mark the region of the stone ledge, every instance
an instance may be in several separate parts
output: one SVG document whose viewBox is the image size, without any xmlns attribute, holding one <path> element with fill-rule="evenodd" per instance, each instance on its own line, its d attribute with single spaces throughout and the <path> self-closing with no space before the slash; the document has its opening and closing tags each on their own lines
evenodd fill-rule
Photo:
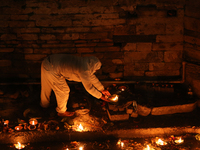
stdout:
<svg viewBox="0 0 200 150">
<path fill-rule="evenodd" d="M 116 130 L 104 132 L 77 132 L 57 131 L 50 131 L 46 132 L 40 131 L 17 132 L 14 132 L 9 134 L 5 133 L 1 133 L 0 140 L 0 144 L 14 144 L 18 142 L 25 143 L 47 142 L 58 141 L 74 141 L 72 140 L 78 141 L 91 140 L 89 141 L 105 139 L 104 140 L 108 139 L 109 140 L 123 138 L 140 138 L 160 136 L 174 135 L 191 134 L 199 134 L 200 132 L 200 128 L 198 127 L 167 127 L 165 128 L 150 128 L 132 129 L 128 129 Z"/>
</svg>

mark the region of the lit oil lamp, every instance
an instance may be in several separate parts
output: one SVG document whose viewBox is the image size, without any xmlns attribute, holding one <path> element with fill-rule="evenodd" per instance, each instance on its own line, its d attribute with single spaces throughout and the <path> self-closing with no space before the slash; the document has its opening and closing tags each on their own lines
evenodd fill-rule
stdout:
<svg viewBox="0 0 200 150">
<path fill-rule="evenodd" d="M 119 145 L 121 149 L 122 148 L 124 147 L 124 142 L 120 141 L 122 140 L 120 138 L 117 143 L 118 147 Z"/>
<path fill-rule="evenodd" d="M 113 102 L 118 102 L 118 95 L 115 94 L 111 95 L 109 98 L 108 96 L 108 100 L 112 101 Z"/>
<path fill-rule="evenodd" d="M 142 150 L 155 150 L 155 149 L 148 145 L 147 146 L 147 147 Z"/>
<path fill-rule="evenodd" d="M 180 144 L 184 142 L 184 140 L 180 137 L 178 137 L 176 141 L 175 139 L 175 143 L 177 144 Z"/>
<path fill-rule="evenodd" d="M 8 126 L 9 122 L 9 120 L 5 120 L 4 122 L 4 126 Z"/>
<path fill-rule="evenodd" d="M 167 145 L 167 142 L 164 141 L 160 139 L 159 138 L 156 142 L 157 145 Z"/>
<path fill-rule="evenodd" d="M 76 131 L 82 132 L 84 129 L 82 125 L 80 124 L 77 129 Z"/>
<path fill-rule="evenodd" d="M 118 90 L 119 90 L 123 92 L 123 91 L 127 90 L 127 86 L 122 86 L 124 85 L 120 86 L 119 85 Z"/>
<path fill-rule="evenodd" d="M 29 124 L 32 125 L 37 125 L 38 123 L 37 119 L 33 118 L 32 117 L 29 121 Z"/>
<path fill-rule="evenodd" d="M 16 149 L 20 149 L 18 150 L 25 148 L 25 145 L 20 143 L 19 141 L 17 144 L 14 144 Z"/>
<path fill-rule="evenodd" d="M 15 127 L 16 132 L 17 131 L 20 131 L 24 128 L 20 125 L 19 125 Z"/>
<path fill-rule="evenodd" d="M 81 146 L 80 145 L 79 150 L 83 150 L 83 148 L 85 147 Z"/>
</svg>

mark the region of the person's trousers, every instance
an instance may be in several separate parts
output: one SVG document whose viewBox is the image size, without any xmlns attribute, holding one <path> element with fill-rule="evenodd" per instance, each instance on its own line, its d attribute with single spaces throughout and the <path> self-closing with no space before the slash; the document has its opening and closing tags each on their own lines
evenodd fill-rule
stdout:
<svg viewBox="0 0 200 150">
<path fill-rule="evenodd" d="M 41 101 L 40 105 L 45 108 L 46 108 L 49 106 L 50 102 L 50 98 L 52 90 L 54 91 L 56 98 L 57 104 L 56 111 L 59 113 L 64 113 L 67 109 L 67 104 L 70 90 L 68 85 L 64 77 L 58 75 L 55 73 L 52 65 L 47 58 L 42 62 L 41 67 Z"/>
</svg>

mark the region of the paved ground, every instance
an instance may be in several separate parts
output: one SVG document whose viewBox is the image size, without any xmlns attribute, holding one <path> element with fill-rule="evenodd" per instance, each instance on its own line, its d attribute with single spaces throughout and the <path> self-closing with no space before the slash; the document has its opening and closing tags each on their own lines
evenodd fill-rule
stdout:
<svg viewBox="0 0 200 150">
<path fill-rule="evenodd" d="M 17 86 L 19 85 L 11 86 L 0 86 L 0 99 L 1 107 L 0 105 L 1 125 L 2 125 L 0 129 L 2 133 L 1 134 L 0 143 L 5 144 L 16 143 L 16 139 L 26 143 L 37 143 L 38 141 L 43 142 L 43 148 L 41 145 L 37 144 L 32 147 L 32 149 L 36 149 L 37 145 L 41 149 L 48 149 L 48 145 L 44 146 L 45 141 L 57 141 L 57 143 L 51 144 L 50 149 L 55 149 L 52 147 L 64 147 L 69 144 L 64 145 L 59 143 L 59 141 L 77 141 L 77 140 L 81 141 L 85 139 L 93 141 L 93 140 L 106 139 L 106 143 L 104 140 L 104 145 L 110 145 L 107 140 L 111 140 L 116 142 L 119 138 L 129 138 L 149 137 L 162 135 L 178 135 L 191 134 L 195 135 L 200 133 L 199 124 L 200 126 L 200 120 L 199 118 L 200 110 L 198 107 L 191 112 L 187 113 L 176 114 L 156 116 L 151 115 L 145 116 L 139 116 L 136 118 L 131 118 L 125 121 L 118 121 L 114 122 L 109 120 L 107 113 L 105 109 L 106 104 L 99 100 L 95 99 L 88 94 L 80 85 L 72 85 L 71 90 L 69 102 L 68 104 L 69 110 L 74 110 L 73 105 L 75 103 L 82 103 L 77 109 L 90 109 L 90 116 L 100 119 L 99 127 L 97 131 L 82 133 L 78 133 L 69 131 L 64 128 L 65 124 L 60 121 L 64 118 L 57 117 L 55 110 L 56 102 L 54 94 L 52 94 L 51 101 L 51 106 L 46 110 L 42 110 L 39 105 L 40 85 L 29 85 Z M 15 131 L 14 128 L 21 123 L 23 124 L 24 122 L 28 123 L 28 119 L 38 117 L 39 117 L 38 121 L 42 124 L 51 120 L 57 121 L 59 124 L 59 128 L 57 131 L 55 128 L 45 131 L 44 128 L 41 130 L 36 130 L 32 131 L 28 130 L 23 130 L 20 132 Z M 14 131 L 3 131 L 3 121 L 10 120 L 9 127 Z M 73 117 L 65 120 L 68 124 L 72 123 Z M 8 145 L 4 145 L 8 150 L 13 148 L 12 146 L 8 148 Z M 31 149 L 31 145 L 30 147 L 25 149 Z M 175 150 L 175 148 L 171 148 L 171 150 Z M 200 143 L 196 143 L 197 145 Z M 102 149 L 106 149 L 105 147 Z"/>
</svg>

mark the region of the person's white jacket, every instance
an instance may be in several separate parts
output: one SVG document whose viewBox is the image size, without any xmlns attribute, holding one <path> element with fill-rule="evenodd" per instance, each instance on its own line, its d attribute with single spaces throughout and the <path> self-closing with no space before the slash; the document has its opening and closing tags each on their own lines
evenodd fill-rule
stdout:
<svg viewBox="0 0 200 150">
<path fill-rule="evenodd" d="M 101 65 L 101 63 L 97 57 L 93 56 L 84 57 L 80 57 L 75 55 L 63 54 L 53 54 L 44 59 L 41 66 L 41 105 L 42 107 L 46 107 L 49 105 L 51 92 L 53 90 L 56 96 L 57 104 L 57 109 L 56 107 L 57 112 L 62 113 L 66 111 L 67 109 L 66 107 L 69 95 L 70 90 L 68 85 L 67 84 L 66 79 L 70 81 L 82 82 L 83 85 L 87 92 L 91 94 L 93 96 L 99 99 L 102 95 L 101 91 L 103 91 L 104 87 L 98 79 L 94 74 L 96 70 L 100 69 Z"/>
</svg>

